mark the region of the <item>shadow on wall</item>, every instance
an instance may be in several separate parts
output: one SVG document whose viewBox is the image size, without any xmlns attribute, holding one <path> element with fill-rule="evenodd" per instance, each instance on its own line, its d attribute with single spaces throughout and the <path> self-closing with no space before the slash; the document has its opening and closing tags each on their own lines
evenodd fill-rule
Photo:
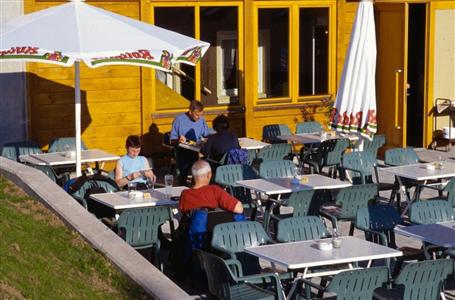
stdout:
<svg viewBox="0 0 455 300">
<path fill-rule="evenodd" d="M 13 72 L 11 73 L 0 73 L 0 134 L 0 146 L 5 143 L 20 140 L 26 140 L 26 129 L 28 125 L 26 93 L 26 77 L 24 72 Z"/>
<path fill-rule="evenodd" d="M 157 124 L 153 123 L 149 126 L 148 132 L 144 133 L 141 138 L 142 138 L 143 145 L 141 150 L 143 155 L 154 158 L 159 153 L 164 151 L 165 150 L 163 146 L 164 133 L 160 132 L 158 127 Z"/>
<path fill-rule="evenodd" d="M 45 146 L 53 139 L 57 137 L 75 136 L 75 104 L 74 95 L 75 91 L 73 87 L 62 84 L 28 73 L 29 83 L 29 92 L 30 110 L 29 115 L 31 119 L 29 136 L 31 140 L 38 142 L 41 146 Z M 92 121 L 88 108 L 86 92 L 81 89 L 81 135 L 86 129 Z"/>
</svg>

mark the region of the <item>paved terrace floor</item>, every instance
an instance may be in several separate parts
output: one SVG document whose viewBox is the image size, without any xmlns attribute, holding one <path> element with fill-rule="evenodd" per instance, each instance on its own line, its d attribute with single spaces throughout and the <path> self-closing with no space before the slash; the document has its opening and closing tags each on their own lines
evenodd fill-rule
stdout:
<svg viewBox="0 0 455 300">
<path fill-rule="evenodd" d="M 441 157 L 444 159 L 455 158 L 455 151 L 447 152 L 422 149 L 416 149 L 416 151 L 421 160 L 427 162 L 437 161 Z M 420 248 L 421 244 L 418 240 L 412 239 L 397 235 L 397 246 L 404 246 Z M 184 283 L 177 282 L 188 293 L 196 298 L 207 298 L 207 295 L 202 291 L 192 288 L 188 281 Z M 451 279 L 448 283 L 446 293 L 447 299 L 455 300 L 455 280 Z M 394 183 L 394 176 L 387 173 L 379 170 L 380 181 Z M 437 196 L 437 192 L 428 189 L 424 189 L 421 194 L 421 199 L 429 198 Z M 343 235 L 347 235 L 349 230 L 349 223 L 345 222 L 341 222 L 341 231 Z M 390 192 L 388 191 L 379 193 L 385 203 L 390 197 Z M 354 235 L 363 239 L 364 237 L 363 233 L 356 229 Z M 270 269 L 270 264 L 266 262 L 261 261 L 261 265 L 266 269 Z M 165 175 L 158 171 L 158 178 L 162 178 Z M 163 258 L 165 262 L 167 258 L 167 252 L 165 251 Z M 164 231 L 169 233 L 169 228 L 165 226 Z M 284 208 L 282 212 L 285 212 L 286 208 Z M 383 161 L 378 161 L 382 164 L 383 164 Z M 413 191 L 411 190 L 411 196 Z"/>
</svg>

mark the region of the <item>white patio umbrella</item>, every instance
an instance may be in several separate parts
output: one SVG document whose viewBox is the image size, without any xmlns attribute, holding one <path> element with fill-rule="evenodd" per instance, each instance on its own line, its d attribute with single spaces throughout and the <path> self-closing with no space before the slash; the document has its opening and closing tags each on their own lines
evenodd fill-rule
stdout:
<svg viewBox="0 0 455 300">
<path fill-rule="evenodd" d="M 375 82 L 376 60 L 376 42 L 373 5 L 372 1 L 362 0 L 359 5 L 352 30 L 350 42 L 345 61 L 342 76 L 333 109 L 331 114 L 330 121 L 331 126 L 338 131 L 345 132 L 356 132 L 363 136 L 371 139 L 377 129 L 376 112 L 376 91 Z"/>
<path fill-rule="evenodd" d="M 81 157 L 80 149 L 81 145 L 80 106 L 80 60 L 92 68 L 108 65 L 117 65 L 121 64 L 151 67 L 166 71 L 170 71 L 174 63 L 185 63 L 194 65 L 199 61 L 209 47 L 209 43 L 204 42 L 155 26 L 98 8 L 84 3 L 79 0 L 26 15 L 0 24 L 0 60 L 16 60 L 55 64 L 63 66 L 75 65 L 75 102 L 76 170 L 77 176 L 81 176 Z"/>
</svg>

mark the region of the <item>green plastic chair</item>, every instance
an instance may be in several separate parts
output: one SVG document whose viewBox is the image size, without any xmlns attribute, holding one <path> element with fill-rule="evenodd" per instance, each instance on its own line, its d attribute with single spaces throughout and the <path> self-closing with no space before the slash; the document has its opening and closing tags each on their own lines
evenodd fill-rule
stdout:
<svg viewBox="0 0 455 300">
<path fill-rule="evenodd" d="M 42 153 L 42 151 L 38 143 L 31 141 L 21 141 L 17 142 L 13 142 L 4 144 L 1 151 L 1 156 L 12 160 L 20 162 L 19 157 L 21 155 L 37 154 Z"/>
<path fill-rule="evenodd" d="M 392 148 L 385 151 L 384 163 L 388 166 L 401 166 L 411 164 L 419 163 L 420 160 L 413 148 Z M 418 182 L 404 178 L 401 179 L 405 187 L 405 193 L 410 200 L 410 194 L 409 190 L 412 186 L 420 189 Z M 400 203 L 398 202 L 399 198 L 397 198 L 397 208 L 401 209 Z M 417 191 L 417 201 L 419 197 L 419 191 Z M 394 184 L 398 185 L 398 181 L 396 179 Z"/>
<path fill-rule="evenodd" d="M 251 191 L 242 187 L 238 186 L 236 182 L 240 180 L 256 179 L 258 177 L 255 171 L 250 166 L 246 165 L 236 164 L 230 165 L 224 165 L 217 168 L 217 172 L 215 174 L 215 182 L 228 190 L 230 194 L 243 203 L 243 207 L 247 209 L 251 209 L 251 213 L 249 217 L 252 221 L 255 219 L 257 208 L 256 204 L 252 202 Z"/>
<path fill-rule="evenodd" d="M 297 167 L 292 161 L 286 160 L 274 160 L 270 161 L 265 161 L 260 164 L 259 169 L 259 176 L 263 178 L 271 178 L 290 177 L 294 176 Z"/>
<path fill-rule="evenodd" d="M 280 139 L 276 137 L 282 135 L 290 135 L 292 134 L 289 128 L 286 124 L 271 124 L 269 125 L 265 125 L 263 128 L 263 132 L 262 137 L 263 141 L 269 143 L 273 144 L 280 143 L 285 143 L 287 142 Z"/>
<path fill-rule="evenodd" d="M 420 160 L 413 148 L 394 148 L 386 150 L 385 154 L 384 163 L 389 166 L 401 166 L 405 165 L 418 163 Z"/>
<path fill-rule="evenodd" d="M 363 185 L 354 185 L 340 190 L 336 197 L 335 204 L 340 208 L 333 211 L 330 209 L 323 206 L 320 211 L 321 215 L 330 219 L 333 227 L 339 229 L 337 226 L 337 221 L 347 221 L 351 222 L 350 227 L 349 235 L 353 235 L 354 229 L 354 224 L 358 210 L 369 205 L 371 200 L 375 199 L 378 192 L 377 184 L 365 184 Z"/>
<path fill-rule="evenodd" d="M 64 187 L 65 183 L 69 180 L 69 174 L 67 173 L 57 174 L 55 171 L 51 166 L 47 165 L 29 165 L 29 166 L 39 170 L 45 174 L 54 182 L 60 186 Z"/>
<path fill-rule="evenodd" d="M 301 217 L 294 217 L 283 219 L 278 222 L 278 226 L 276 239 L 280 242 L 290 242 L 310 240 L 325 238 L 329 237 L 330 235 L 322 221 L 320 217 L 314 216 L 303 216 Z"/>
<path fill-rule="evenodd" d="M 309 165 L 311 174 L 312 172 L 320 173 L 324 167 L 329 167 L 331 175 L 336 179 L 336 170 L 338 169 L 341 175 L 341 169 L 340 171 L 341 163 L 341 159 L 344 152 L 349 146 L 349 139 L 330 139 L 322 142 L 319 145 L 315 150 L 315 151 L 305 155 L 305 153 L 301 153 L 301 161 L 302 167 L 305 163 Z"/>
<path fill-rule="evenodd" d="M 361 151 L 356 151 L 358 152 L 344 153 L 342 159 L 342 166 L 344 170 L 350 171 L 351 177 L 353 184 L 364 184 L 373 182 L 373 172 L 376 165 L 375 161 L 366 153 Z"/>
<path fill-rule="evenodd" d="M 49 153 L 56 152 L 62 152 L 70 150 L 73 151 L 76 149 L 76 144 L 75 137 L 60 137 L 55 139 L 50 142 L 48 151 Z M 81 150 L 87 150 L 87 148 L 85 144 L 81 140 Z"/>
<path fill-rule="evenodd" d="M 436 260 L 430 260 L 419 262 L 415 262 L 405 265 L 393 283 L 395 287 L 404 286 L 404 294 L 400 293 L 400 299 L 407 300 L 423 299 L 428 300 L 436 300 L 440 299 L 440 293 L 442 292 L 444 283 L 446 279 L 454 270 L 454 261 L 450 259 L 440 259 Z M 393 290 L 382 291 L 378 298 L 385 299 L 396 299 L 394 295 L 398 296 L 397 289 L 391 289 Z"/>
<path fill-rule="evenodd" d="M 258 177 L 256 173 L 250 166 L 246 165 L 236 164 L 226 165 L 221 166 L 217 169 L 217 173 L 215 175 L 215 182 L 220 185 L 224 187 L 236 187 L 238 186 L 236 182 L 240 180 L 256 179 Z"/>
<path fill-rule="evenodd" d="M 331 195 L 330 191 L 326 190 L 305 190 L 296 192 L 290 194 L 289 198 L 285 200 L 283 206 L 292 207 L 293 209 L 292 213 L 284 214 L 280 214 L 272 213 L 270 217 L 273 221 L 278 221 L 285 218 L 294 217 L 300 217 L 310 215 L 319 215 L 319 211 L 323 204 L 329 202 L 331 199 Z"/>
<path fill-rule="evenodd" d="M 390 205 L 369 205 L 371 206 L 361 208 L 357 211 L 355 227 L 365 233 L 365 239 L 372 242 L 388 247 L 399 250 L 403 252 L 403 256 L 395 259 L 394 272 L 395 275 L 400 269 L 404 261 L 413 260 L 425 260 L 424 252 L 420 249 L 409 247 L 397 247 L 394 229 L 396 225 L 404 223 L 403 222 L 400 215 L 394 207 Z M 386 264 L 390 269 L 390 259 L 386 259 Z"/>
<path fill-rule="evenodd" d="M 371 157 L 371 155 L 364 151 L 355 151 L 357 152 L 345 153 L 343 154 L 342 165 L 343 170 L 350 174 L 353 184 L 359 184 L 374 183 L 373 179 L 373 175 L 375 175 L 379 191 L 391 190 L 390 202 L 392 202 L 396 196 L 398 206 L 399 206 L 401 197 L 398 192 L 399 186 L 397 182 L 393 183 L 384 183 L 379 181 L 379 177 L 376 168 L 377 164 L 376 159 Z"/>
<path fill-rule="evenodd" d="M 335 275 L 325 290 L 325 292 L 334 293 L 336 294 L 336 299 L 348 300 L 365 299 L 372 299 L 375 289 L 382 287 L 388 281 L 388 271 L 387 267 L 374 267 L 368 268 L 341 272 Z"/>
<path fill-rule="evenodd" d="M 368 156 L 376 161 L 377 157 L 378 149 L 382 147 L 386 143 L 386 139 L 384 135 L 379 134 L 375 134 L 377 135 L 374 135 L 372 140 L 366 139 L 364 139 L 363 151 L 368 154 Z"/>
<path fill-rule="evenodd" d="M 266 300 L 283 299 L 283 293 L 279 279 L 277 275 L 272 273 L 267 273 L 254 275 L 244 276 L 241 273 L 241 266 L 237 260 L 233 260 L 231 259 L 225 260 L 215 255 L 197 249 L 194 251 L 205 271 L 208 282 L 208 287 L 210 294 L 218 299 L 259 299 Z M 251 283 L 251 281 L 259 281 L 264 279 L 267 279 L 274 284 L 274 292 L 264 289 Z M 234 274 L 231 270 L 231 268 L 236 268 L 239 275 Z"/>
<path fill-rule="evenodd" d="M 455 212 L 449 202 L 445 200 L 429 200 L 425 201 L 413 202 L 409 210 L 409 219 L 411 223 L 418 224 L 431 224 L 439 222 L 452 221 L 455 219 Z"/>
<path fill-rule="evenodd" d="M 120 189 L 114 180 L 108 176 L 97 174 L 94 175 L 83 175 L 75 179 L 73 183 L 68 187 L 68 193 L 80 204 L 86 209 L 90 212 L 94 214 L 99 218 L 108 217 L 112 217 L 115 213 L 113 210 L 105 208 L 107 207 L 91 199 L 90 198 L 90 194 L 99 193 L 103 193 L 116 192 L 120 191 Z"/>
<path fill-rule="evenodd" d="M 453 178 L 444 184 L 439 184 L 427 185 L 421 186 L 424 188 L 428 188 L 437 190 L 440 194 L 445 193 L 447 194 L 447 200 L 455 210 L 455 178 Z M 433 199 L 441 199 L 443 195 L 439 195 L 441 196 Z"/>
<path fill-rule="evenodd" d="M 260 164 L 259 169 L 259 176 L 265 179 L 272 178 L 292 177 L 296 173 L 297 167 L 292 161 L 286 160 L 277 160 L 273 161 L 265 161 Z M 270 201 L 266 201 L 265 206 L 266 206 L 264 216 L 264 227 L 268 232 L 270 223 L 272 211 L 279 212 L 279 203 Z"/>
<path fill-rule="evenodd" d="M 319 122 L 315 121 L 308 121 L 306 122 L 300 122 L 296 124 L 296 134 L 311 133 L 318 133 L 322 131 L 323 130 L 322 126 Z"/>
<path fill-rule="evenodd" d="M 292 148 L 291 144 L 283 143 L 279 144 L 273 144 L 269 146 L 264 147 L 260 149 L 257 155 L 257 160 L 261 161 L 260 162 L 272 160 L 281 160 L 289 158 L 292 152 Z"/>
<path fill-rule="evenodd" d="M 127 209 L 121 214 L 117 222 L 118 234 L 124 238 L 127 243 L 135 249 L 142 249 L 153 248 L 154 260 L 154 264 L 162 270 L 162 265 L 159 260 L 160 242 L 158 235 L 161 225 L 168 221 L 172 222 L 172 214 L 169 207 L 161 206 L 152 207 L 137 209 Z"/>
<path fill-rule="evenodd" d="M 360 208 L 357 212 L 355 224 L 357 229 L 364 231 L 367 240 L 393 248 L 397 248 L 394 231 L 395 226 L 403 223 L 403 222 L 399 214 L 393 206 L 387 205 L 369 205 L 371 206 Z"/>
<path fill-rule="evenodd" d="M 259 273 L 261 269 L 258 258 L 245 253 L 244 252 L 244 248 L 271 243 L 271 240 L 260 223 L 253 221 L 244 221 L 242 222 L 230 222 L 216 225 L 213 229 L 211 244 L 212 247 L 217 250 L 228 255 L 232 259 L 238 259 L 242 264 L 243 273 L 248 275 Z"/>
</svg>

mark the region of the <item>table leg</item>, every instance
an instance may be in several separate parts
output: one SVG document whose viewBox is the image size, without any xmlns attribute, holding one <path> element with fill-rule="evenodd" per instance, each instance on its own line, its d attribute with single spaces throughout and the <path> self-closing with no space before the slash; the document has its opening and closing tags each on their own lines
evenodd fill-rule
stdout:
<svg viewBox="0 0 455 300">
<path fill-rule="evenodd" d="M 304 279 L 308 271 L 308 268 L 305 268 L 302 275 L 303 276 L 297 277 L 293 280 L 292 286 L 287 296 L 286 297 L 287 300 L 291 299 L 291 298 L 297 287 L 297 285 L 303 277 Z"/>
<path fill-rule="evenodd" d="M 399 192 L 402 194 L 403 198 L 403 199 L 407 199 L 407 204 L 403 211 L 402 212 L 401 217 L 404 217 L 406 214 L 409 208 L 412 203 L 412 199 L 410 199 L 407 195 L 405 185 L 404 185 L 400 176 L 396 176 L 397 180 L 399 184 Z"/>
<path fill-rule="evenodd" d="M 271 217 L 272 212 L 276 205 L 280 204 L 278 203 L 281 199 L 281 194 L 279 194 L 276 200 L 276 202 L 275 201 L 268 199 L 268 202 L 272 202 L 271 203 L 266 205 L 266 207 L 264 211 L 264 227 L 267 233 L 269 228 Z"/>
<path fill-rule="evenodd" d="M 416 186 L 415 190 L 411 199 L 406 195 L 406 190 L 405 186 L 402 182 L 400 177 L 398 176 L 397 176 L 399 184 L 400 184 L 400 191 L 403 191 L 403 195 L 404 193 L 407 200 L 408 198 L 408 202 L 406 206 L 401 215 L 403 218 L 413 202 L 414 202 L 419 199 L 419 197 L 421 189 L 421 185 L 419 182 Z M 426 179 L 423 183 L 424 186 L 427 182 Z"/>
</svg>

